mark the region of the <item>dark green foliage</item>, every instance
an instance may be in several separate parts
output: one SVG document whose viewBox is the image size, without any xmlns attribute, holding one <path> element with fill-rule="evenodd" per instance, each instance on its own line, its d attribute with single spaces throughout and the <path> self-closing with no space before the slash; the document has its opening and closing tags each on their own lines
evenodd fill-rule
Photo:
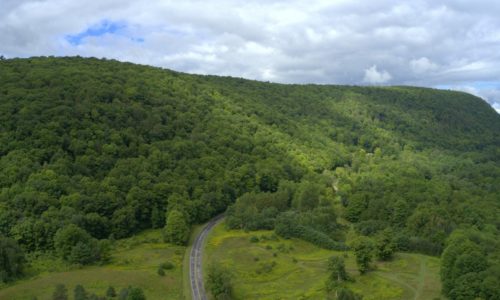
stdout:
<svg viewBox="0 0 500 300">
<path fill-rule="evenodd" d="M 13 240 L 5 237 L 0 234 L 0 283 L 4 283 L 19 277 L 22 273 L 25 260 L 24 254 L 17 243 Z"/>
<path fill-rule="evenodd" d="M 474 230 L 464 231 L 459 230 L 453 233 L 447 240 L 447 245 L 443 253 L 442 258 L 441 277 L 443 284 L 443 294 L 452 299 L 473 299 L 477 298 L 486 299 L 498 299 L 500 295 L 498 287 L 500 271 L 500 264 L 495 258 L 498 254 L 499 244 L 497 239 L 488 233 L 482 233 Z"/>
<path fill-rule="evenodd" d="M 175 209 L 168 212 L 167 222 L 164 231 L 165 240 L 168 242 L 179 245 L 183 245 L 188 241 L 190 229 L 185 216 L 181 211 Z"/>
<path fill-rule="evenodd" d="M 176 266 L 171 262 L 165 262 L 161 264 L 160 267 L 162 269 L 166 270 L 170 270 L 174 268 Z"/>
<path fill-rule="evenodd" d="M 257 270 L 256 268 L 256 273 L 259 274 L 266 274 L 272 272 L 272 271 L 277 264 L 275 261 L 270 261 L 272 262 L 263 262 L 259 264 Z M 273 253 L 273 256 L 275 257 L 278 255 L 275 253 Z"/>
<path fill-rule="evenodd" d="M 354 223 L 358 233 L 376 238 L 385 229 L 392 229 L 397 249 L 439 255 L 443 251 L 447 237 L 456 229 L 475 228 L 498 239 L 498 196 L 500 192 L 500 117 L 486 102 L 465 93 L 410 87 L 368 87 L 271 84 L 234 78 L 191 75 L 109 60 L 69 58 L 0 59 L 0 233 L 15 240 L 26 252 L 55 251 L 56 234 L 73 224 L 85 231 L 70 230 L 83 241 L 67 238 L 65 243 L 57 243 L 57 253 L 74 262 L 88 263 L 104 259 L 103 246 L 94 239 L 124 238 L 144 229 L 165 227 L 167 214 L 177 210 L 183 216 L 169 236 L 182 244 L 191 224 L 203 222 L 227 209 L 228 227 L 246 229 L 275 228 L 284 237 L 300 237 L 327 248 L 340 249 L 345 229 L 336 222 L 338 212 L 330 209 L 335 200 L 341 201 L 345 218 Z M 496 274 L 492 270 L 499 257 L 488 254 L 488 267 L 481 290 L 482 295 L 491 294 Z"/>
<path fill-rule="evenodd" d="M 119 294 L 118 297 L 119 300 L 146 300 L 146 298 L 142 289 L 141 288 L 129 286 L 129 287 L 121 289 Z"/>
<path fill-rule="evenodd" d="M 127 300 L 129 293 L 130 287 L 126 288 L 121 289 L 119 294 L 118 297 L 119 300 Z"/>
<path fill-rule="evenodd" d="M 347 300 L 354 299 L 352 300 L 362 299 L 362 297 L 348 289 L 345 284 L 346 281 L 351 280 L 345 269 L 345 265 L 344 258 L 337 256 L 332 256 L 328 261 L 327 267 L 330 274 L 326 282 L 327 299 L 343 299 Z"/>
<path fill-rule="evenodd" d="M 338 293 L 338 291 L 344 288 L 344 282 L 350 279 L 345 269 L 345 263 L 343 258 L 336 256 L 332 256 L 328 261 L 327 267 L 330 274 L 326 282 L 326 288 L 328 292 L 335 291 Z"/>
<path fill-rule="evenodd" d="M 157 274 L 160 276 L 165 276 L 165 272 L 163 268 L 159 267 L 157 271 Z"/>
<path fill-rule="evenodd" d="M 330 280 L 334 281 L 341 282 L 348 280 L 348 275 L 345 269 L 345 263 L 343 258 L 336 256 L 332 256 L 328 261 L 328 270 L 330 273 Z"/>
<path fill-rule="evenodd" d="M 276 220 L 275 232 L 279 235 L 285 238 L 290 238 L 294 237 L 303 239 L 323 248 L 334 250 L 346 250 L 347 248 L 344 244 L 333 239 L 326 233 L 309 225 L 309 221 L 305 222 L 301 220 L 301 213 L 290 211 L 282 214 Z"/>
<path fill-rule="evenodd" d="M 394 232 L 391 230 L 384 230 L 376 236 L 375 241 L 375 254 L 379 260 L 386 261 L 392 259 L 393 255 L 396 250 L 396 245 L 393 239 Z"/>
<path fill-rule="evenodd" d="M 256 236 L 251 236 L 249 240 L 251 243 L 257 243 L 259 242 L 259 238 Z"/>
<path fill-rule="evenodd" d="M 90 236 L 86 231 L 73 224 L 71 224 L 61 229 L 55 234 L 54 241 L 54 247 L 58 254 L 63 258 L 73 263 L 88 264 L 101 259 L 102 250 L 98 241 Z"/>
<path fill-rule="evenodd" d="M 146 298 L 141 288 L 133 287 L 129 289 L 128 294 L 126 300 L 146 300 Z"/>
<path fill-rule="evenodd" d="M 74 291 L 74 299 L 77 300 L 86 300 L 88 297 L 87 293 L 85 290 L 83 286 L 78 284 L 78 285 L 75 286 Z"/>
<path fill-rule="evenodd" d="M 106 292 L 106 296 L 110 298 L 113 298 L 117 296 L 115 289 L 113 286 L 109 286 Z"/>
<path fill-rule="evenodd" d="M 280 211 L 286 210 L 288 206 L 288 195 L 280 191 L 275 193 L 247 193 L 238 198 L 234 204 L 229 207 L 226 213 L 226 224 L 230 229 L 238 228 L 250 230 L 265 229 L 273 229 L 276 216 L 278 215 Z"/>
<path fill-rule="evenodd" d="M 208 268 L 206 285 L 208 289 L 212 295 L 214 299 L 232 299 L 232 293 L 231 276 L 229 271 L 218 265 L 212 265 Z"/>
<path fill-rule="evenodd" d="M 67 289 L 64 284 L 58 284 L 56 286 L 52 296 L 52 300 L 68 300 L 68 294 Z"/>
<path fill-rule="evenodd" d="M 355 241 L 354 240 L 352 247 L 354 251 L 359 272 L 362 274 L 366 273 L 370 268 L 370 264 L 372 260 L 373 256 L 374 246 L 373 242 L 367 238 L 362 237 Z"/>
<path fill-rule="evenodd" d="M 346 288 L 341 288 L 337 291 L 337 295 L 336 299 L 339 300 L 362 300 L 363 298 L 362 296 Z"/>
</svg>

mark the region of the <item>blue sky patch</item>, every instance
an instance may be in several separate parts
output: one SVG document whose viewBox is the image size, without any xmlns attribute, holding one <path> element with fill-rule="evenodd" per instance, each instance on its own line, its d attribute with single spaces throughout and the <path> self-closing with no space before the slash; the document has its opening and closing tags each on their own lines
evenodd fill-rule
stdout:
<svg viewBox="0 0 500 300">
<path fill-rule="evenodd" d="M 125 32 L 124 32 L 127 27 L 127 23 L 123 22 L 117 22 L 105 19 L 99 23 L 90 27 L 83 31 L 77 34 L 71 35 L 66 35 L 65 38 L 69 43 L 76 46 L 82 44 L 85 38 L 90 37 L 95 37 L 102 36 L 106 34 L 114 34 L 126 36 Z M 141 43 L 145 42 L 143 38 L 132 37 L 131 40 L 135 42 Z"/>
</svg>

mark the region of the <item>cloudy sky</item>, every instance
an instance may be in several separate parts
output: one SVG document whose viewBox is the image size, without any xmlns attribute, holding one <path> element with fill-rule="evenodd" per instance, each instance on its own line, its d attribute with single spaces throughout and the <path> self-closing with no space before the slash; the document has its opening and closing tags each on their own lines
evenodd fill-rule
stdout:
<svg viewBox="0 0 500 300">
<path fill-rule="evenodd" d="M 462 90 L 478 95 L 487 101 L 500 113 L 500 0 L 451 0 L 447 1 L 419 0 L 406 1 L 388 0 L 367 1 L 329 0 L 287 1 L 259 0 L 250 1 L 236 0 L 175 1 L 103 0 L 88 1 L 76 0 L 0 0 L 0 54 L 8 58 L 47 55 L 63 56 L 72 55 L 103 57 L 152 65 L 193 73 L 227 75 L 268 81 L 288 83 L 354 84 L 371 85 L 413 85 Z"/>
</svg>

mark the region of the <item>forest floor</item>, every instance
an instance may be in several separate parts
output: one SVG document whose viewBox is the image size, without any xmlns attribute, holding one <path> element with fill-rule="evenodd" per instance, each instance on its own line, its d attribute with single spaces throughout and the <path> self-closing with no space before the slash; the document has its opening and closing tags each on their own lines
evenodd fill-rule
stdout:
<svg viewBox="0 0 500 300">
<path fill-rule="evenodd" d="M 183 258 L 186 248 L 163 243 L 160 230 L 150 230 L 130 238 L 116 241 L 115 248 L 112 252 L 111 260 L 108 264 L 101 266 L 91 266 L 85 267 L 69 266 L 60 261 L 49 258 L 39 258 L 33 262 L 32 267 L 27 271 L 35 274 L 31 278 L 19 281 L 14 284 L 0 289 L 0 299 L 10 299 L 14 300 L 21 299 L 32 300 L 35 295 L 38 300 L 50 299 L 57 283 L 64 283 L 72 300 L 73 290 L 77 284 L 81 284 L 88 291 L 101 296 L 105 294 L 108 287 L 113 286 L 118 294 L 122 288 L 130 286 L 142 288 L 148 300 L 165 299 L 182 299 L 183 292 L 182 288 Z M 175 267 L 170 270 L 165 270 L 165 276 L 159 276 L 157 272 L 159 265 L 167 261 L 173 263 Z"/>
<path fill-rule="evenodd" d="M 397 253 L 392 261 L 374 263 L 374 270 L 362 276 L 357 271 L 354 255 L 350 252 L 341 252 L 322 249 L 301 240 L 294 239 L 286 240 L 278 237 L 271 231 L 260 231 L 246 232 L 239 230 L 227 230 L 220 224 L 210 233 L 206 246 L 204 262 L 205 267 L 214 262 L 224 265 L 232 272 L 233 288 L 235 299 L 326 299 L 325 282 L 328 276 L 326 267 L 328 258 L 334 255 L 344 256 L 346 260 L 346 269 L 355 282 L 347 283 L 350 289 L 363 295 L 365 300 L 404 299 L 419 300 L 440 298 L 439 258 L 417 254 Z M 250 237 L 257 237 L 259 242 L 251 242 Z"/>
</svg>

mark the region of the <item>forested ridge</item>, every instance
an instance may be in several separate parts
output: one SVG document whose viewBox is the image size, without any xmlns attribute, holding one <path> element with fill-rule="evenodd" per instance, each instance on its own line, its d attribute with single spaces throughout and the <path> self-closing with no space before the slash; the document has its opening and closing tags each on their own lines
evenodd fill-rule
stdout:
<svg viewBox="0 0 500 300">
<path fill-rule="evenodd" d="M 370 87 L 315 85 L 282 85 L 234 78 L 185 74 L 163 69 L 108 60 L 75 57 L 65 58 L 0 59 L 0 257 L 0 281 L 10 281 L 22 276 L 22 266 L 39 253 L 52 253 L 70 262 L 84 264 L 105 261 L 115 239 L 127 237 L 147 228 L 165 228 L 165 240 L 181 244 L 187 240 L 190 225 L 203 222 L 227 209 L 227 227 L 249 229 L 273 229 L 282 237 L 298 237 L 329 249 L 360 248 L 345 243 L 345 236 L 351 226 L 359 237 L 373 244 L 374 251 L 380 259 L 390 259 L 392 251 L 409 251 L 442 256 L 443 293 L 452 299 L 499 299 L 500 273 L 499 233 L 500 225 L 500 116 L 483 100 L 465 93 L 413 87 Z"/>
</svg>

